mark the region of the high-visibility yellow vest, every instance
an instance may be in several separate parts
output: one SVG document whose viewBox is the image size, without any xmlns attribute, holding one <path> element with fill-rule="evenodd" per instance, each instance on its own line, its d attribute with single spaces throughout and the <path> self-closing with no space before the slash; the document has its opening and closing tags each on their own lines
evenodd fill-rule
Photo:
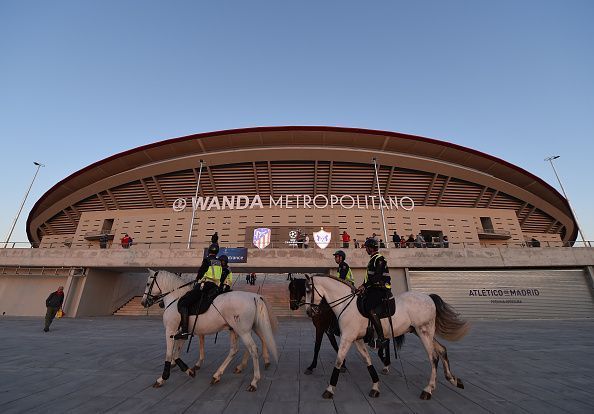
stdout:
<svg viewBox="0 0 594 414">
<path fill-rule="evenodd" d="M 220 260 L 213 258 L 214 259 L 209 259 L 210 263 L 208 269 L 203 276 L 201 280 L 204 281 L 209 281 L 215 283 L 218 287 L 222 274 L 222 265 Z"/>
<path fill-rule="evenodd" d="M 347 274 L 344 280 L 348 282 L 353 285 L 354 285 L 354 280 L 350 266 L 349 266 Z M 338 267 L 336 275 L 336 278 L 342 280 L 340 274 L 340 267 Z"/>
</svg>

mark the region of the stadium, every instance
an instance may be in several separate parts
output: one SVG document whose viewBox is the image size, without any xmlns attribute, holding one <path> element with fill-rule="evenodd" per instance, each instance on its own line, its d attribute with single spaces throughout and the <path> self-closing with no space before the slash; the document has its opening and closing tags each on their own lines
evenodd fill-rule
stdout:
<svg viewBox="0 0 594 414">
<path fill-rule="evenodd" d="M 18 265 L 34 269 L 64 266 L 65 274 L 57 276 L 72 290 L 74 314 L 111 314 L 133 296 L 142 293 L 144 267 L 160 266 L 182 272 L 194 271 L 199 264 L 203 250 L 217 231 L 221 246 L 245 251 L 234 265 L 235 272 L 330 272 L 335 267 L 330 250 L 344 248 L 357 279 L 362 279 L 367 258 L 364 250 L 354 248 L 375 232 L 390 263 L 397 291 L 416 289 L 442 293 L 473 317 L 517 317 L 516 291 L 522 297 L 520 317 L 543 317 L 592 316 L 591 280 L 594 261 L 591 249 L 572 247 L 578 229 L 566 199 L 544 181 L 521 168 L 490 155 L 444 141 L 393 132 L 334 127 L 288 126 L 227 130 L 175 138 L 132 149 L 89 165 L 56 184 L 37 201 L 27 219 L 27 234 L 33 247 L 28 254 L 10 252 L 1 257 L 6 270 L 1 283 L 14 289 L 24 279 L 12 270 Z M 84 306 L 99 290 L 111 298 L 109 305 Z M 127 233 L 133 240 L 131 245 L 120 242 Z M 267 231 L 265 244 L 254 237 Z M 403 243 L 393 243 L 394 232 L 403 238 Z M 351 238 L 347 245 L 342 242 L 345 231 Z M 325 234 L 325 243 L 319 243 L 318 234 Z M 34 278 L 48 280 L 33 271 Z"/>
</svg>

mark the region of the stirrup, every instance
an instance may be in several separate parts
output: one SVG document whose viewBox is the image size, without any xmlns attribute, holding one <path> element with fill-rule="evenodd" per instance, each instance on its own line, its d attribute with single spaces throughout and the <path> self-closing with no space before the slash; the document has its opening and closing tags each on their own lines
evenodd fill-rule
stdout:
<svg viewBox="0 0 594 414">
<path fill-rule="evenodd" d="M 173 335 L 173 339 L 178 340 L 187 340 L 190 335 L 189 333 L 184 332 L 180 332 Z"/>
</svg>

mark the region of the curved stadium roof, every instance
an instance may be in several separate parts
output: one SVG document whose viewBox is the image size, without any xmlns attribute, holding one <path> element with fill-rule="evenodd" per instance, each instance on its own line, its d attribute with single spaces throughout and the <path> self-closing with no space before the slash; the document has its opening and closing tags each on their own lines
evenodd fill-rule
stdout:
<svg viewBox="0 0 594 414">
<path fill-rule="evenodd" d="M 559 233 L 564 241 L 575 240 L 577 228 L 567 202 L 555 189 L 533 174 L 498 158 L 461 146 L 433 139 L 392 132 L 347 128 L 315 126 L 284 126 L 240 129 L 198 134 L 157 142 L 120 153 L 85 167 L 62 180 L 45 193 L 32 208 L 27 221 L 27 231 L 30 242 L 38 243 L 44 235 L 74 234 L 82 212 L 91 211 L 170 207 L 175 199 L 194 196 L 200 158 L 207 162 L 201 183 L 201 196 L 227 195 L 336 194 L 371 194 L 374 190 L 373 156 L 378 160 L 380 186 L 385 194 L 411 196 L 417 205 L 446 207 L 502 208 L 515 210 L 524 232 Z"/>
</svg>

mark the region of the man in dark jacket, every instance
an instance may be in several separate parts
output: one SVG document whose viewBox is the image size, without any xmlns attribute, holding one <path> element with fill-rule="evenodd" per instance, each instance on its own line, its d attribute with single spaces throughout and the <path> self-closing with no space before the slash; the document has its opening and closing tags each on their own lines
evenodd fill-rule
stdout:
<svg viewBox="0 0 594 414">
<path fill-rule="evenodd" d="M 62 306 L 64 298 L 63 286 L 59 286 L 57 291 L 51 293 L 46 300 L 46 305 L 47 309 L 45 319 L 45 323 L 44 332 L 48 332 L 51 324 L 55 316 L 58 311 Z"/>
</svg>

